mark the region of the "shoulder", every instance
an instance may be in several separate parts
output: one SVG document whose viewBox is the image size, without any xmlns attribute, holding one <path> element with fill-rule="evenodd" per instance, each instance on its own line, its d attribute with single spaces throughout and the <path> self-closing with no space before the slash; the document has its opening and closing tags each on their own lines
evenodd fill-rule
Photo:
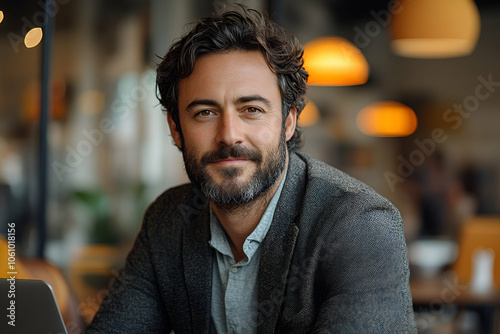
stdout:
<svg viewBox="0 0 500 334">
<path fill-rule="evenodd" d="M 312 249 L 325 252 L 332 256 L 330 261 L 324 262 L 328 266 L 339 265 L 335 268 L 340 270 L 351 266 L 353 261 L 360 264 L 365 264 L 369 268 L 369 261 L 373 261 L 387 264 L 386 272 L 398 272 L 403 269 L 398 268 L 396 264 L 406 264 L 406 248 L 403 231 L 403 222 L 399 212 L 394 205 L 367 185 L 344 173 L 324 163 L 303 154 L 297 156 L 304 160 L 307 166 L 307 183 L 298 224 L 300 239 L 299 248 L 306 253 Z"/>
<path fill-rule="evenodd" d="M 297 157 L 305 162 L 307 183 L 306 191 L 312 199 L 321 199 L 322 202 L 335 201 L 337 206 L 345 202 L 349 203 L 352 207 L 353 204 L 364 206 L 393 206 L 390 202 L 374 190 L 369 186 L 344 172 L 339 170 L 334 167 L 303 153 L 296 153 Z"/>
<path fill-rule="evenodd" d="M 191 184 L 187 183 L 167 190 L 159 196 L 150 204 L 145 213 L 143 223 L 144 227 L 157 229 L 167 227 L 181 226 L 186 224 L 199 215 L 199 213 L 207 206 L 208 201 L 202 193 Z"/>
<path fill-rule="evenodd" d="M 335 168 L 308 155 L 298 152 L 295 157 L 304 161 L 306 183 L 302 205 L 301 220 L 302 229 L 320 230 L 324 233 L 345 234 L 356 230 L 356 235 L 361 238 L 368 236 L 373 236 L 374 231 L 381 237 L 387 232 L 402 229 L 402 221 L 399 212 L 390 201 L 380 195 L 370 187 L 362 182 Z"/>
<path fill-rule="evenodd" d="M 190 197 L 195 195 L 196 190 L 192 184 L 186 183 L 169 189 L 165 191 L 156 198 L 149 206 L 146 212 L 147 215 L 160 215 L 174 211 L 177 209 L 177 206 L 189 202 Z"/>
</svg>

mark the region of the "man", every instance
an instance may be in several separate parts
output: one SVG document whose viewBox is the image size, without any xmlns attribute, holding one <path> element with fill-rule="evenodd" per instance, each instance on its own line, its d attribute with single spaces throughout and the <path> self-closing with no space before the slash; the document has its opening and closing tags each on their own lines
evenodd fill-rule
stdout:
<svg viewBox="0 0 500 334">
<path fill-rule="evenodd" d="M 395 207 L 368 187 L 333 168 L 295 150 L 301 141 L 296 122 L 304 104 L 307 75 L 302 66 L 302 48 L 295 38 L 257 12 L 243 8 L 240 12 L 227 12 L 222 15 L 203 19 L 186 35 L 172 46 L 158 68 L 157 83 L 174 142 L 182 151 L 187 173 L 192 183 L 168 190 L 148 208 L 139 234 L 125 266 L 89 328 L 88 333 L 262 333 L 416 333 L 408 281 L 409 273 L 401 218 Z"/>
</svg>

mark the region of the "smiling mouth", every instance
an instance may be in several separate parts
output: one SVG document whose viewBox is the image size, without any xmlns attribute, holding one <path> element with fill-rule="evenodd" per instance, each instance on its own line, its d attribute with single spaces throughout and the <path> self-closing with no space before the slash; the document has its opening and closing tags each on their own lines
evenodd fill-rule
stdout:
<svg viewBox="0 0 500 334">
<path fill-rule="evenodd" d="M 230 165 L 236 165 L 244 163 L 251 160 L 243 158 L 227 158 L 229 159 L 224 159 L 218 160 L 213 162 L 213 164 L 218 165 L 223 165 L 221 166 Z"/>
</svg>

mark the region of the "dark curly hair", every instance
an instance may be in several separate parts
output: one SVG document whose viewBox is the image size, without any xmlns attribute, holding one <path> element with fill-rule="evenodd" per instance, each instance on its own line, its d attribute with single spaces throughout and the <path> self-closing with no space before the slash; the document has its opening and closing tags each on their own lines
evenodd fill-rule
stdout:
<svg viewBox="0 0 500 334">
<path fill-rule="evenodd" d="M 203 55 L 213 53 L 220 53 L 235 50 L 245 51 L 260 50 L 263 54 L 271 70 L 277 75 L 282 104 L 283 122 L 285 122 L 291 107 L 295 106 L 298 116 L 305 106 L 304 96 L 306 92 L 308 74 L 303 67 L 303 49 L 296 37 L 292 35 L 257 11 L 241 6 L 241 10 L 235 11 L 228 11 L 219 15 L 204 18 L 198 21 L 193 29 L 173 44 L 157 68 L 157 75 L 156 82 L 158 89 L 158 98 L 165 111 L 170 114 L 182 138 L 182 133 L 179 119 L 178 100 L 178 84 L 180 80 L 187 77 L 192 73 L 196 60 Z M 293 151 L 301 146 L 301 133 L 297 125 L 294 135 L 287 143 L 288 151 Z"/>
</svg>

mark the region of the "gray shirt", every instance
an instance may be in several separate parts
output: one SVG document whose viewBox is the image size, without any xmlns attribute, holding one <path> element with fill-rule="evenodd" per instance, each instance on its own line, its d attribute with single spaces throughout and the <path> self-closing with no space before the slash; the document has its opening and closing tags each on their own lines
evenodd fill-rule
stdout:
<svg viewBox="0 0 500 334">
<path fill-rule="evenodd" d="M 211 304 L 212 310 L 212 325 L 217 333 L 257 333 L 257 304 L 258 294 L 257 287 L 261 250 L 260 245 L 267 233 L 271 224 L 278 200 L 281 193 L 286 175 L 284 175 L 279 187 L 270 202 L 258 225 L 245 241 L 243 247 L 246 258 L 236 263 L 231 250 L 224 230 L 213 211 L 211 209 L 210 224 L 211 236 L 210 245 L 217 251 L 213 264 L 213 279 Z"/>
</svg>

